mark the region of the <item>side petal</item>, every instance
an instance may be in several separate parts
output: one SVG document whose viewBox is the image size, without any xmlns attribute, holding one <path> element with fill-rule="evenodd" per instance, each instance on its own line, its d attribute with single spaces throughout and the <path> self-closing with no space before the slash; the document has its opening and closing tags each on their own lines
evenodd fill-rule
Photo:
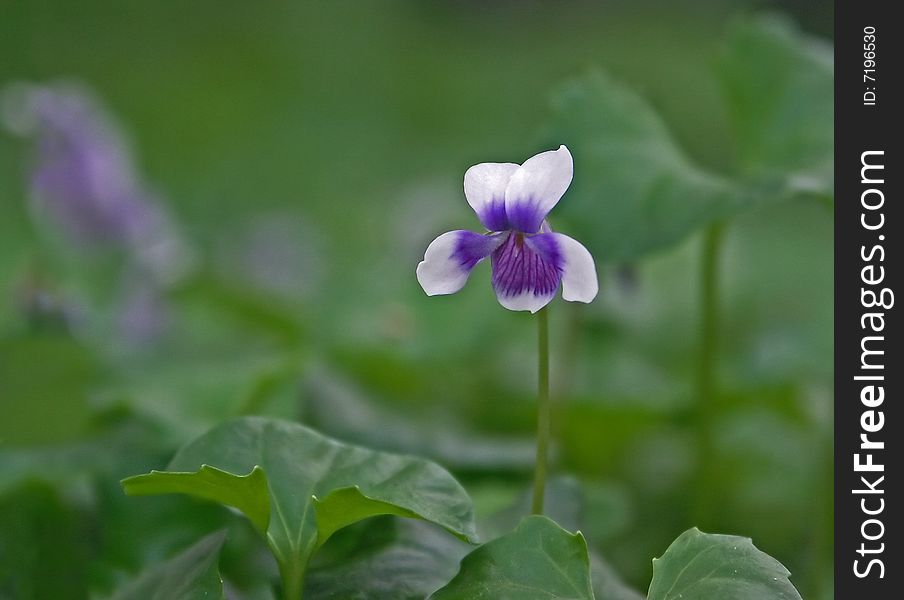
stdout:
<svg viewBox="0 0 904 600">
<path fill-rule="evenodd" d="M 512 175 L 505 192 L 505 208 L 508 221 L 513 229 L 526 233 L 535 233 L 539 231 L 541 224 L 547 215 L 560 199 L 570 185 L 573 175 L 573 162 L 571 154 L 563 144 L 558 150 L 540 153 L 529 159 Z"/>
<path fill-rule="evenodd" d="M 598 292 L 598 279 L 594 259 L 588 250 L 579 242 L 563 234 L 557 233 L 549 233 L 536 236 L 532 239 L 550 237 L 555 240 L 562 263 L 563 273 L 562 279 L 563 297 L 566 301 L 574 301 L 588 303 L 594 299 Z"/>
<path fill-rule="evenodd" d="M 497 248 L 504 240 L 504 234 L 484 235 L 464 230 L 457 230 L 442 234 L 433 241 L 426 250 L 424 258 L 417 267 L 416 274 L 418 281 L 428 296 L 456 293 L 464 286 L 473 267 Z"/>
<path fill-rule="evenodd" d="M 482 163 L 470 167 L 466 172 L 464 178 L 464 193 L 469 204 L 476 213 L 482 224 L 490 231 L 503 231 L 508 229 L 505 207 L 505 191 L 511 177 L 519 169 L 519 165 L 512 163 Z"/>
<path fill-rule="evenodd" d="M 534 314 L 553 299 L 560 283 L 562 271 L 556 252 L 547 252 L 545 248 L 536 246 L 532 241 L 541 236 L 527 237 L 519 233 L 510 233 L 506 239 L 492 254 L 493 286 L 500 304 L 510 310 L 528 310 Z M 556 241 L 550 240 L 554 246 Z"/>
</svg>

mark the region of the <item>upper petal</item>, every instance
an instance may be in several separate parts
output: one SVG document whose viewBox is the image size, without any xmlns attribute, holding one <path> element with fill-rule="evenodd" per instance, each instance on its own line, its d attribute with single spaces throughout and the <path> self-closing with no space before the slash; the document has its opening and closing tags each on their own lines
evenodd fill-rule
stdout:
<svg viewBox="0 0 904 600">
<path fill-rule="evenodd" d="M 492 252 L 504 241 L 504 234 L 484 235 L 464 230 L 458 230 L 441 234 L 426 248 L 424 260 L 419 263 L 416 270 L 417 279 L 428 296 L 456 293 L 464 286 L 473 267 Z"/>
<path fill-rule="evenodd" d="M 470 167 L 466 172 L 464 178 L 464 190 L 468 203 L 474 210 L 485 227 L 492 231 L 502 231 L 508 229 L 505 207 L 505 191 L 511 177 L 519 169 L 519 165 L 512 163 L 482 163 Z"/>
<path fill-rule="evenodd" d="M 512 174 L 505 191 L 505 209 L 508 222 L 513 229 L 527 233 L 536 233 L 546 216 L 557 203 L 570 185 L 573 175 L 573 159 L 567 148 L 563 145 L 554 151 L 542 152 L 529 159 Z"/>
<path fill-rule="evenodd" d="M 595 298 L 598 292 L 598 280 L 594 260 L 591 254 L 582 244 L 566 235 L 558 233 L 548 233 L 535 236 L 531 239 L 550 237 L 555 241 L 561 261 L 563 271 L 562 280 L 563 291 L 562 295 L 565 300 L 589 303 Z"/>
</svg>

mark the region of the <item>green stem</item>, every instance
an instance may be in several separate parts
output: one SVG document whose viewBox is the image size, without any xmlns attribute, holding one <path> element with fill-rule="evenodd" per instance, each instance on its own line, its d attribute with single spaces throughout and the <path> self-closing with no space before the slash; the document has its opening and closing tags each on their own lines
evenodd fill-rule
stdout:
<svg viewBox="0 0 904 600">
<path fill-rule="evenodd" d="M 537 450 L 532 505 L 532 514 L 543 514 L 545 490 L 548 462 L 548 448 L 550 439 L 551 419 L 551 406 L 549 388 L 549 343 L 548 312 L 546 306 L 537 312 L 538 336 L 538 409 L 537 432 Z"/>
<path fill-rule="evenodd" d="M 697 421 L 700 457 L 700 473 L 697 492 L 696 515 L 697 525 L 703 525 L 711 515 L 712 501 L 714 497 L 712 486 L 714 474 L 714 466 L 711 461 L 714 454 L 713 430 L 719 409 L 715 389 L 718 352 L 719 324 L 719 260 L 722 243 L 724 227 L 723 223 L 714 223 L 705 230 L 701 258 L 700 287 L 700 342 L 697 381 L 697 398 L 698 406 Z"/>
<path fill-rule="evenodd" d="M 305 566 L 298 563 L 298 561 L 288 560 L 287 562 L 279 561 L 279 567 L 282 584 L 282 596 L 283 600 L 302 600 L 303 583 L 305 572 Z"/>
</svg>

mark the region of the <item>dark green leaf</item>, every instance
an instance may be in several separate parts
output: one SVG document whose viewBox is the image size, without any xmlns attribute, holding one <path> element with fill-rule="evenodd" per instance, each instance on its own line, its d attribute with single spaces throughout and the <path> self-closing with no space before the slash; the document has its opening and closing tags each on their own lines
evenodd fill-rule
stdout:
<svg viewBox="0 0 904 600">
<path fill-rule="evenodd" d="M 152 567 L 114 595 L 112 600 L 181 600 L 224 599 L 222 580 L 218 570 L 219 553 L 225 538 L 225 532 L 218 532 L 204 538 L 186 550 L 164 562 Z"/>
<path fill-rule="evenodd" d="M 345 600 L 421 600 L 455 576 L 460 561 L 472 547 L 436 527 L 423 521 L 386 517 L 368 521 L 360 531 L 353 532 L 357 539 L 351 548 L 334 557 L 329 564 L 313 566 L 305 578 L 305 599 L 322 600 L 341 598 Z M 337 535 L 317 557 L 318 562 L 323 555 L 334 553 L 334 542 L 339 541 L 355 528 L 349 528 Z"/>
<path fill-rule="evenodd" d="M 189 471 L 203 465 L 213 465 L 227 473 L 247 473 L 257 465 L 264 470 L 269 488 L 271 518 L 266 533 L 267 540 L 279 563 L 303 571 L 314 551 L 336 530 L 357 520 L 381 514 L 391 514 L 420 518 L 437 524 L 463 539 L 474 540 L 476 536 L 471 502 L 463 489 L 447 471 L 428 461 L 345 445 L 292 422 L 256 417 L 244 417 L 226 423 L 203 435 L 180 450 L 167 468 L 171 471 Z M 215 489 L 207 486 L 196 493 L 187 484 L 182 492 L 227 503 L 238 494 L 234 491 L 216 498 L 210 492 Z M 223 483 L 241 481 L 236 477 L 218 479 Z M 151 487 L 140 490 L 147 493 L 165 493 Z"/>
<path fill-rule="evenodd" d="M 366 518 L 377 515 L 393 515 L 411 518 L 418 518 L 418 514 L 409 509 L 386 502 L 370 498 L 362 494 L 358 486 L 335 489 L 322 499 L 314 497 L 314 504 L 318 533 L 318 547 L 326 542 L 336 531 Z"/>
<path fill-rule="evenodd" d="M 432 595 L 430 600 L 552 600 L 556 599 L 593 600 L 587 544 L 580 533 L 571 534 L 546 517 L 532 516 L 524 519 L 514 531 L 478 548 L 462 560 L 460 571 L 450 583 Z"/>
<path fill-rule="evenodd" d="M 577 530 L 588 523 L 588 511 L 595 502 L 599 502 L 600 485 L 592 486 L 582 485 L 572 477 L 558 476 L 549 479 L 547 483 L 544 506 L 545 514 L 567 528 Z M 613 568 L 591 549 L 590 558 L 593 591 L 597 600 L 641 600 L 642 596 L 627 586 Z M 511 530 L 530 509 L 531 491 L 527 490 L 514 504 L 481 522 L 481 533 L 483 537 L 491 538 Z M 586 492 L 589 487 L 594 493 L 592 499 L 587 496 Z M 604 509 L 611 510 L 612 505 L 605 505 Z"/>
<path fill-rule="evenodd" d="M 677 600 L 681 598 L 700 600 L 802 600 L 789 579 L 790 573 L 781 563 L 757 549 L 749 538 L 725 535 L 705 534 L 695 528 L 685 532 L 671 544 L 662 557 L 653 561 L 653 576 L 648 595 L 649 600 Z"/>
</svg>

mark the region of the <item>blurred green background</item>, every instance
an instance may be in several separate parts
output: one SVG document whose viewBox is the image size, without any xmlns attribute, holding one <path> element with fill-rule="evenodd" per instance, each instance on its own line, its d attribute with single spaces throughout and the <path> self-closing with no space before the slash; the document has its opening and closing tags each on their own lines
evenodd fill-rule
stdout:
<svg viewBox="0 0 904 600">
<path fill-rule="evenodd" d="M 296 418 L 341 439 L 433 458 L 459 475 L 485 519 L 515 502 L 529 486 L 534 420 L 534 329 L 530 315 L 505 311 L 494 300 L 486 264 L 457 296 L 426 299 L 413 272 L 429 241 L 446 230 L 478 227 L 460 189 L 464 170 L 478 161 L 516 161 L 566 141 L 576 156 L 575 188 L 594 175 L 581 169 L 580 143 L 550 138 L 551 98 L 563 83 L 599 66 L 650 104 L 688 158 L 704 170 L 732 176 L 739 168 L 730 114 L 716 73 L 733 25 L 765 9 L 778 9 L 809 35 L 831 35 L 831 2 L 297 2 L 293 3 L 51 2 L 41 0 L 0 5 L 0 85 L 76 80 L 93 89 L 128 134 L 143 178 L 163 199 L 194 255 L 189 274 L 136 307 L 121 253 L 76 247 L 29 212 L 27 174 L 34 155 L 20 137 L 0 134 L 0 597 L 85 597 L 106 594 L 131 574 L 229 520 L 224 510 L 179 499 L 125 499 L 118 478 L 162 466 L 180 444 L 231 415 L 257 413 Z M 552 305 L 553 384 L 557 394 L 555 472 L 578 481 L 573 523 L 630 584 L 645 590 L 653 558 L 687 527 L 744 535 L 788 566 L 804 598 L 832 598 L 832 212 L 825 202 L 811 198 L 757 203 L 725 224 L 719 269 L 719 312 L 712 437 L 707 458 L 700 453 L 695 409 L 700 351 L 700 230 L 689 230 L 641 257 L 609 256 L 593 236 L 595 218 L 606 223 L 608 197 L 592 197 L 592 220 L 565 195 L 555 226 L 586 242 L 600 267 L 601 295 L 590 306 Z M 253 579 L 236 542 L 223 570 L 239 587 Z M 705 463 L 710 471 L 707 498 L 699 497 L 699 469 Z M 831 110 L 831 96 L 802 100 Z"/>
</svg>

